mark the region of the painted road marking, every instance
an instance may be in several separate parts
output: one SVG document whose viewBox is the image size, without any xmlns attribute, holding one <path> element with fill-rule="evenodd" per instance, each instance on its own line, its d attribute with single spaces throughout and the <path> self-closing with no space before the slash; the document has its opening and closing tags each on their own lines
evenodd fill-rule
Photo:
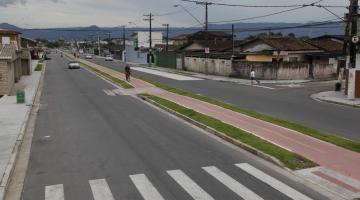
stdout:
<svg viewBox="0 0 360 200">
<path fill-rule="evenodd" d="M 109 96 L 116 96 L 116 95 L 113 91 L 106 89 L 102 90 L 105 91 L 103 92 Z"/>
<path fill-rule="evenodd" d="M 105 179 L 99 179 L 95 180 L 90 180 L 89 183 L 90 184 L 94 199 L 95 200 L 114 200 L 114 198 L 108 185 Z"/>
<path fill-rule="evenodd" d="M 275 88 L 266 86 L 258 85 L 252 85 L 252 86 L 266 89 L 275 90 Z"/>
<path fill-rule="evenodd" d="M 246 187 L 225 173 L 221 171 L 221 170 L 214 166 L 211 166 L 207 167 L 203 167 L 204 170 L 215 178 L 226 186 L 235 193 L 241 197 L 246 200 L 263 200 L 263 198 L 262 198 Z"/>
<path fill-rule="evenodd" d="M 214 200 L 213 198 L 198 185 L 189 177 L 183 172 L 180 170 L 174 170 L 170 171 L 167 171 L 167 172 L 183 189 L 191 196 L 196 200 Z"/>
<path fill-rule="evenodd" d="M 64 192 L 63 185 L 61 184 L 57 184 L 59 185 L 55 185 L 47 186 L 45 188 L 45 200 L 64 200 Z"/>
<path fill-rule="evenodd" d="M 196 78 L 182 75 L 170 73 L 161 71 L 155 70 L 139 67 L 133 67 L 130 69 L 137 71 L 144 72 L 150 74 L 161 76 L 167 78 L 176 80 L 181 81 L 187 81 L 200 80 L 204 80 L 202 79 Z"/>
<path fill-rule="evenodd" d="M 129 176 L 132 181 L 144 199 L 145 200 L 165 200 L 152 184 L 146 176 L 147 175 L 142 174 L 138 174 L 136 175 L 131 175 Z"/>
<path fill-rule="evenodd" d="M 290 198 L 296 200 L 310 200 L 312 199 L 308 197 L 292 188 L 276 179 L 246 163 L 241 163 L 243 164 L 236 164 L 236 166 L 251 175 L 275 189 L 279 191 Z"/>
</svg>

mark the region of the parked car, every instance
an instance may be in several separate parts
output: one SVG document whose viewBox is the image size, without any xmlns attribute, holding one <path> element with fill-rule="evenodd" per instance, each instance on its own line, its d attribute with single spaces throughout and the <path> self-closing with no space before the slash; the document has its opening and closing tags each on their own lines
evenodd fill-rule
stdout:
<svg viewBox="0 0 360 200">
<path fill-rule="evenodd" d="M 68 65 L 68 68 L 71 69 L 79 69 L 80 68 L 80 64 L 76 61 L 70 61 Z"/>
<path fill-rule="evenodd" d="M 92 59 L 92 55 L 91 54 L 87 54 L 85 57 L 85 59 Z"/>
<path fill-rule="evenodd" d="M 111 55 L 107 55 L 105 58 L 105 61 L 113 61 L 113 57 Z"/>
</svg>

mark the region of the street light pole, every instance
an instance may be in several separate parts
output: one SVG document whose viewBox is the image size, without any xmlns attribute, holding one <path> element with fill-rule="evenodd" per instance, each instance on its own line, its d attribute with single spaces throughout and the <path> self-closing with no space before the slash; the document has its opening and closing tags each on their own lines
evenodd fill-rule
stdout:
<svg viewBox="0 0 360 200">
<path fill-rule="evenodd" d="M 152 21 L 154 20 L 153 15 L 150 11 L 150 14 L 148 15 L 144 15 L 144 16 L 149 18 L 143 20 L 148 21 L 149 21 L 149 62 L 151 65 L 152 61 Z"/>
<path fill-rule="evenodd" d="M 123 29 L 123 56 L 122 54 L 123 58 L 123 61 L 126 62 L 126 29 L 124 28 L 126 28 L 124 24 Z"/>
</svg>

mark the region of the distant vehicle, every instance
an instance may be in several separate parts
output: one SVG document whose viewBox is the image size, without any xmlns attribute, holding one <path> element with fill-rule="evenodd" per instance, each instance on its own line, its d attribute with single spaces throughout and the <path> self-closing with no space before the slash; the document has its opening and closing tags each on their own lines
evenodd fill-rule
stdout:
<svg viewBox="0 0 360 200">
<path fill-rule="evenodd" d="M 88 54 L 84 57 L 87 59 L 92 59 L 92 55 L 90 54 Z"/>
<path fill-rule="evenodd" d="M 68 65 L 68 68 L 71 69 L 79 69 L 80 67 L 79 63 L 76 61 L 70 61 Z"/>
<path fill-rule="evenodd" d="M 107 55 L 105 58 L 105 61 L 113 61 L 113 57 L 111 55 Z"/>
</svg>

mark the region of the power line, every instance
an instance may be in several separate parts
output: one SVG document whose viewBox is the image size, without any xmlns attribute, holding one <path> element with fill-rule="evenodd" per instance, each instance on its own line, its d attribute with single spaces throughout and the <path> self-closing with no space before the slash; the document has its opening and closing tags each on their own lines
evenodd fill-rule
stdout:
<svg viewBox="0 0 360 200">
<path fill-rule="evenodd" d="M 237 7 L 256 8 L 288 8 L 305 6 L 319 6 L 323 7 L 342 8 L 347 8 L 346 6 L 334 5 L 323 5 L 317 4 L 323 0 L 309 4 L 302 4 L 284 5 L 260 5 L 242 4 L 234 4 L 224 3 L 208 2 L 212 4 L 210 5 L 224 6 Z M 199 4 L 203 2 L 202 1 L 192 0 L 185 0 L 183 1 L 197 3 Z"/>
<path fill-rule="evenodd" d="M 272 16 L 281 14 L 297 10 L 305 8 L 310 6 L 315 3 L 321 2 L 323 0 L 319 0 L 319 1 L 314 2 L 310 4 L 305 4 L 301 6 L 284 10 L 267 14 L 258 16 L 244 18 L 231 20 L 226 20 L 210 22 L 210 23 L 214 24 L 221 23 L 227 23 L 243 21 L 247 20 L 256 19 Z"/>
</svg>

